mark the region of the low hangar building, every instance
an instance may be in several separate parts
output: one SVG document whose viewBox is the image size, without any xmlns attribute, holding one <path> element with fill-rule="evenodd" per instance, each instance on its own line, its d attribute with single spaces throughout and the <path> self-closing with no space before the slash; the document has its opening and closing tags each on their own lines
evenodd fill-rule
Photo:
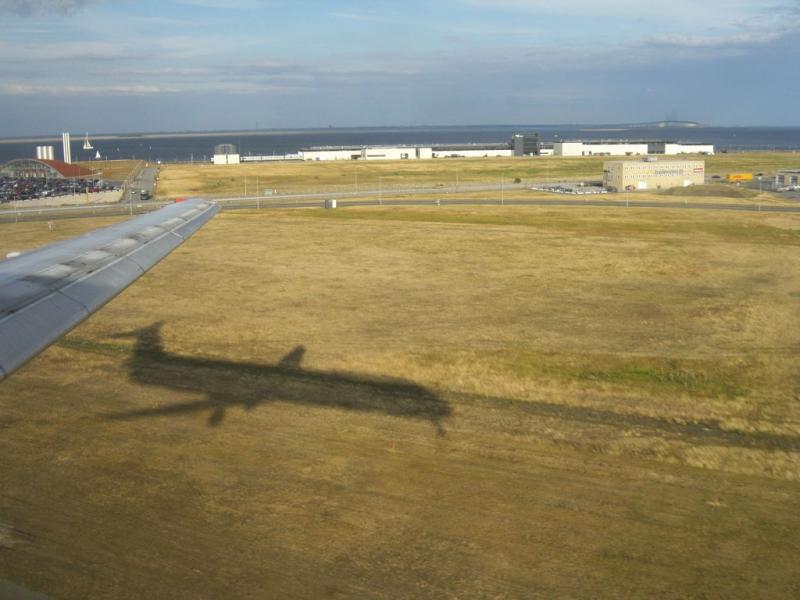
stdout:
<svg viewBox="0 0 800 600">
<path fill-rule="evenodd" d="M 705 181 L 705 161 L 681 161 L 677 160 L 665 161 L 651 159 L 605 162 L 603 172 L 603 186 L 610 191 L 620 192 L 665 189 L 676 187 L 687 187 L 693 185 L 703 185 Z"/>
<path fill-rule="evenodd" d="M 94 174 L 92 170 L 80 166 L 56 160 L 38 159 L 16 159 L 7 163 L 0 168 L 0 175 L 17 179 L 39 178 L 44 179 L 66 179 L 93 178 Z"/>
<path fill-rule="evenodd" d="M 215 165 L 240 164 L 240 156 L 235 145 L 225 143 L 227 144 L 219 144 L 215 146 L 212 162 Z"/>
<path fill-rule="evenodd" d="M 800 185 L 800 169 L 784 169 L 777 172 L 775 178 L 775 183 L 776 187 L 792 187 Z"/>
<path fill-rule="evenodd" d="M 701 154 L 714 155 L 714 144 L 694 143 L 682 143 L 666 141 L 631 141 L 611 140 L 605 141 L 593 140 L 591 141 L 559 141 L 553 143 L 553 153 L 557 156 L 615 156 L 656 155 Z"/>
</svg>

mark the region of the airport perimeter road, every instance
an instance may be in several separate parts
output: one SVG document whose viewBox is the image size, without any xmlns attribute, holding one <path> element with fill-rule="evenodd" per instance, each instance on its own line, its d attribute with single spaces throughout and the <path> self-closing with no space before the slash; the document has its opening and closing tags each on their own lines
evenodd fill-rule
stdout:
<svg viewBox="0 0 800 600">
<path fill-rule="evenodd" d="M 777 213 L 800 213 L 800 205 L 794 206 L 668 202 L 574 199 L 559 198 L 535 200 L 504 199 L 496 198 L 473 199 L 410 198 L 381 200 L 337 199 L 339 209 L 362 206 L 525 206 L 556 207 L 591 207 L 677 209 Z M 44 209 L 31 209 L 11 211 L 0 211 L 0 222 L 46 221 L 77 218 L 106 217 L 140 214 L 156 210 L 169 202 L 153 202 L 137 203 L 135 199 L 131 202 L 110 205 L 63 207 Z M 323 208 L 326 201 L 316 195 L 304 196 L 265 199 L 252 197 L 220 199 L 215 200 L 224 210 L 261 209 Z"/>
<path fill-rule="evenodd" d="M 141 201 L 141 196 L 142 190 L 146 192 L 152 197 L 155 192 L 155 185 L 158 172 L 157 167 L 147 166 L 140 170 L 132 182 L 125 196 L 122 201 L 126 203 L 135 203 Z"/>
<path fill-rule="evenodd" d="M 637 201 L 609 200 L 546 199 L 538 200 L 504 200 L 497 198 L 475 199 L 460 199 L 413 198 L 409 199 L 374 200 L 339 200 L 336 205 L 340 208 L 363 206 L 467 206 L 471 205 L 512 206 L 608 207 L 623 208 L 658 208 L 715 210 L 749 212 L 800 213 L 800 206 L 788 206 L 698 203 Z M 224 210 L 260 208 L 307 208 L 324 206 L 324 201 L 300 200 L 294 202 L 253 200 L 248 198 L 237 199 L 217 200 Z"/>
</svg>

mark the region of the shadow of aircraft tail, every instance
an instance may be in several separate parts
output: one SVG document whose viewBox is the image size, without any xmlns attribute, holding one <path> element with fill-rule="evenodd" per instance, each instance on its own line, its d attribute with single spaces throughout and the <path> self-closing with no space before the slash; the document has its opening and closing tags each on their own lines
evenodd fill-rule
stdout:
<svg viewBox="0 0 800 600">
<path fill-rule="evenodd" d="M 305 348 L 299 345 L 276 364 L 258 364 L 182 356 L 165 351 L 161 336 L 163 323 L 159 322 L 130 334 L 121 334 L 116 337 L 135 337 L 134 351 L 128 363 L 131 380 L 143 385 L 203 393 L 205 398 L 197 401 L 111 414 L 108 418 L 118 420 L 165 416 L 208 411 L 208 426 L 217 426 L 222 423 L 229 408 L 240 407 L 249 410 L 268 402 L 284 402 L 312 406 L 331 407 L 355 411 L 380 413 L 403 418 L 428 420 L 440 436 L 446 435 L 441 422 L 451 414 L 450 404 L 426 388 L 404 379 L 341 372 L 307 369 L 302 366 Z"/>
</svg>

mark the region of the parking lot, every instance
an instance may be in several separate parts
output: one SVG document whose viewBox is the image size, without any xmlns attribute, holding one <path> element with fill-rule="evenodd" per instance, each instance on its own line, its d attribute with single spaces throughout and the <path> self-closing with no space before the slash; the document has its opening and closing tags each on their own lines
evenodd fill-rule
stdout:
<svg viewBox="0 0 800 600">
<path fill-rule="evenodd" d="M 551 184 L 532 186 L 531 190 L 562 194 L 579 195 L 607 194 L 609 191 L 598 185 L 592 184 L 588 185 L 580 184 L 572 184 L 560 183 L 558 184 Z"/>
<path fill-rule="evenodd" d="M 6 203 L 14 201 L 37 199 L 119 190 L 118 184 L 97 179 L 63 179 L 41 178 L 16 178 L 0 176 L 0 203 Z"/>
</svg>

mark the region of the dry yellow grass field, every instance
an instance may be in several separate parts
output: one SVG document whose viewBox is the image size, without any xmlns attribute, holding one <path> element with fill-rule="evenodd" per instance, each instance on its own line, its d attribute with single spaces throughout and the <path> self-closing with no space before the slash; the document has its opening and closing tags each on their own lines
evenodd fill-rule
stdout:
<svg viewBox="0 0 800 600">
<path fill-rule="evenodd" d="M 443 185 L 511 182 L 515 179 L 540 181 L 583 178 L 602 179 L 602 164 L 609 157 L 538 157 L 540 158 L 445 159 L 414 161 L 352 161 L 242 164 L 229 166 L 169 164 L 161 167 L 157 194 L 161 197 L 255 194 L 257 190 L 273 189 L 285 193 L 326 189 L 377 189 L 381 184 L 387 191 L 393 186 Z M 800 154 L 792 152 L 754 152 L 696 157 L 705 160 L 708 174 L 747 171 L 773 173 L 777 168 L 800 167 Z M 641 157 L 628 157 L 630 161 Z"/>
<path fill-rule="evenodd" d="M 795 597 L 800 591 L 800 336 L 800 217 L 672 210 L 501 207 L 381 208 L 222 213 L 156 268 L 71 334 L 0 386 L 0 577 L 57 598 L 522 597 Z M 0 253 L 35 246 L 109 222 L 83 221 L 0 225 Z"/>
<path fill-rule="evenodd" d="M 123 181 L 129 177 L 135 170 L 143 165 L 143 161 L 137 160 L 111 160 L 101 161 L 94 161 L 78 162 L 76 164 L 92 170 L 99 177 L 109 181 Z"/>
</svg>

